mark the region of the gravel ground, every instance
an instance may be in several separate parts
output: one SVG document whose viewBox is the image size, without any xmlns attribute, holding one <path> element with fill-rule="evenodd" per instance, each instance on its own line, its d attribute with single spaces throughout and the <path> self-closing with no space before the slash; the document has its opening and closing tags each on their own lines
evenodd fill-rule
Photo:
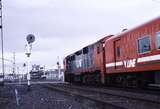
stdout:
<svg viewBox="0 0 160 109">
<path fill-rule="evenodd" d="M 89 106 L 84 103 L 82 102 L 84 101 L 75 101 L 77 100 L 72 97 L 70 97 L 63 95 L 60 94 L 60 93 L 49 90 L 46 88 L 41 87 L 43 86 L 37 85 L 32 85 L 31 90 L 32 91 L 27 91 L 27 89 L 26 85 L 7 85 L 3 87 L 0 87 L 0 109 L 97 109 L 93 106 Z M 15 89 L 17 89 L 18 93 L 17 99 L 18 98 L 20 99 L 16 101 Z M 19 105 L 17 105 L 17 101 L 19 101 Z"/>
<path fill-rule="evenodd" d="M 135 92 L 134 94 L 127 92 L 126 93 L 121 91 L 120 90 L 119 94 L 117 90 L 116 93 L 113 93 L 116 91 L 111 92 L 111 89 L 110 91 L 113 95 L 108 94 L 98 93 L 98 91 L 95 92 L 90 90 L 86 90 L 86 87 L 84 91 L 83 88 L 75 88 L 74 86 L 58 85 L 56 86 L 54 86 L 54 87 L 65 90 L 65 91 L 78 93 L 86 96 L 90 96 L 94 98 L 100 99 L 101 100 L 106 101 L 112 104 L 116 104 L 117 105 L 122 106 L 128 109 L 160 109 L 160 104 L 156 102 L 157 103 L 148 102 L 150 101 L 146 101 L 145 102 L 145 98 L 149 98 L 148 97 L 155 99 L 156 101 L 158 97 L 154 95 L 150 95 L 142 94 L 142 95 L 138 93 L 136 94 Z M 114 94 L 116 95 L 120 95 L 120 94 L 122 95 L 127 93 L 128 95 L 129 98 L 130 94 L 132 96 L 134 95 L 136 99 L 136 96 L 137 96 L 143 97 L 144 99 L 144 100 L 139 100 L 127 98 L 122 96 L 113 96 Z"/>
</svg>

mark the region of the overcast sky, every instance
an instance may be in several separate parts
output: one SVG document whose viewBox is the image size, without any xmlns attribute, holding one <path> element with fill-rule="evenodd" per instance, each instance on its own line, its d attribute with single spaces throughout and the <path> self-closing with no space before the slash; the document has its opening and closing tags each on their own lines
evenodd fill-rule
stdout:
<svg viewBox="0 0 160 109">
<path fill-rule="evenodd" d="M 126 28 L 130 29 L 143 23 L 159 16 L 160 14 L 160 0 L 3 0 L 3 8 L 4 38 L 4 46 L 5 58 L 12 60 L 13 52 L 17 53 L 16 54 L 16 60 L 17 66 L 21 69 L 24 62 L 26 62 L 25 50 L 26 38 L 27 34 L 33 33 L 36 37 L 36 41 L 33 44 L 31 59 L 31 64 L 37 64 L 44 65 L 48 68 L 54 68 L 59 55 L 62 65 L 62 59 L 69 54 L 78 50 L 81 48 L 98 40 L 109 34 L 115 34 L 120 33 L 122 29 Z M 7 66 L 11 66 L 12 63 L 6 62 Z M 6 71 L 9 72 L 8 68 L 12 67 L 6 67 Z"/>
</svg>

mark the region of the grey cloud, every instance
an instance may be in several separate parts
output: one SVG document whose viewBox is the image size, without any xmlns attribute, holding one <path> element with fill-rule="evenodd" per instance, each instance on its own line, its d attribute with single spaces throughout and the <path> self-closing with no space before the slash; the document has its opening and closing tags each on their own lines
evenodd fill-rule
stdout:
<svg viewBox="0 0 160 109">
<path fill-rule="evenodd" d="M 46 59 L 42 56 L 40 57 L 44 59 L 37 61 L 32 60 L 36 63 L 36 62 L 48 64 L 52 64 L 56 60 L 57 56 L 63 57 L 105 36 L 106 35 L 119 33 L 124 27 L 129 29 L 153 18 L 159 15 L 160 10 L 159 5 L 155 4 L 148 0 L 141 0 L 143 1 L 135 0 L 133 4 L 132 0 L 119 1 L 115 0 L 106 2 L 106 0 L 78 0 L 45 0 L 47 1 L 34 0 L 30 1 L 26 0 L 5 0 L 4 3 L 4 43 L 6 52 L 18 52 L 23 53 L 25 49 L 24 46 L 26 42 L 25 38 L 27 34 L 32 33 L 36 35 L 36 41 L 33 45 L 33 51 L 38 52 L 36 51 L 42 52 L 46 52 L 53 60 Z M 44 60 L 41 62 L 39 61 Z"/>
</svg>

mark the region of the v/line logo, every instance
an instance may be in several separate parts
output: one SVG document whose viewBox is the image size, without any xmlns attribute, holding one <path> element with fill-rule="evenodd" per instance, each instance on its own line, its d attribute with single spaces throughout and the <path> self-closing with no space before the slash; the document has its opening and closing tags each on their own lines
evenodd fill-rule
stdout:
<svg viewBox="0 0 160 109">
<path fill-rule="evenodd" d="M 125 68 L 128 68 L 135 67 L 136 63 L 136 59 L 133 59 L 129 60 L 124 60 L 123 63 Z"/>
</svg>

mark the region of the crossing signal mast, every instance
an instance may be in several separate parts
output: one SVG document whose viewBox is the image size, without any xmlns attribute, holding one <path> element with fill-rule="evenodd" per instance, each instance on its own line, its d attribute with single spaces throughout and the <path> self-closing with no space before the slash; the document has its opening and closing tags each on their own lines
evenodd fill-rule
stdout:
<svg viewBox="0 0 160 109">
<path fill-rule="evenodd" d="M 1 57 L 2 61 L 2 69 L 3 79 L 4 81 L 4 73 L 5 75 L 4 66 L 4 54 L 3 41 L 3 21 L 2 14 L 3 16 L 2 11 L 2 0 L 0 0 L 0 30 L 1 34 L 0 32 L 1 38 L 1 53 L 2 59 Z"/>
<path fill-rule="evenodd" d="M 35 36 L 33 34 L 29 34 L 29 36 L 28 34 L 26 38 L 27 42 L 26 46 L 27 52 L 26 51 L 27 61 L 27 80 L 28 90 L 30 90 L 30 84 L 31 86 L 30 80 L 31 80 L 29 68 L 30 59 L 29 61 L 30 58 L 32 46 L 32 44 L 35 40 Z"/>
</svg>

